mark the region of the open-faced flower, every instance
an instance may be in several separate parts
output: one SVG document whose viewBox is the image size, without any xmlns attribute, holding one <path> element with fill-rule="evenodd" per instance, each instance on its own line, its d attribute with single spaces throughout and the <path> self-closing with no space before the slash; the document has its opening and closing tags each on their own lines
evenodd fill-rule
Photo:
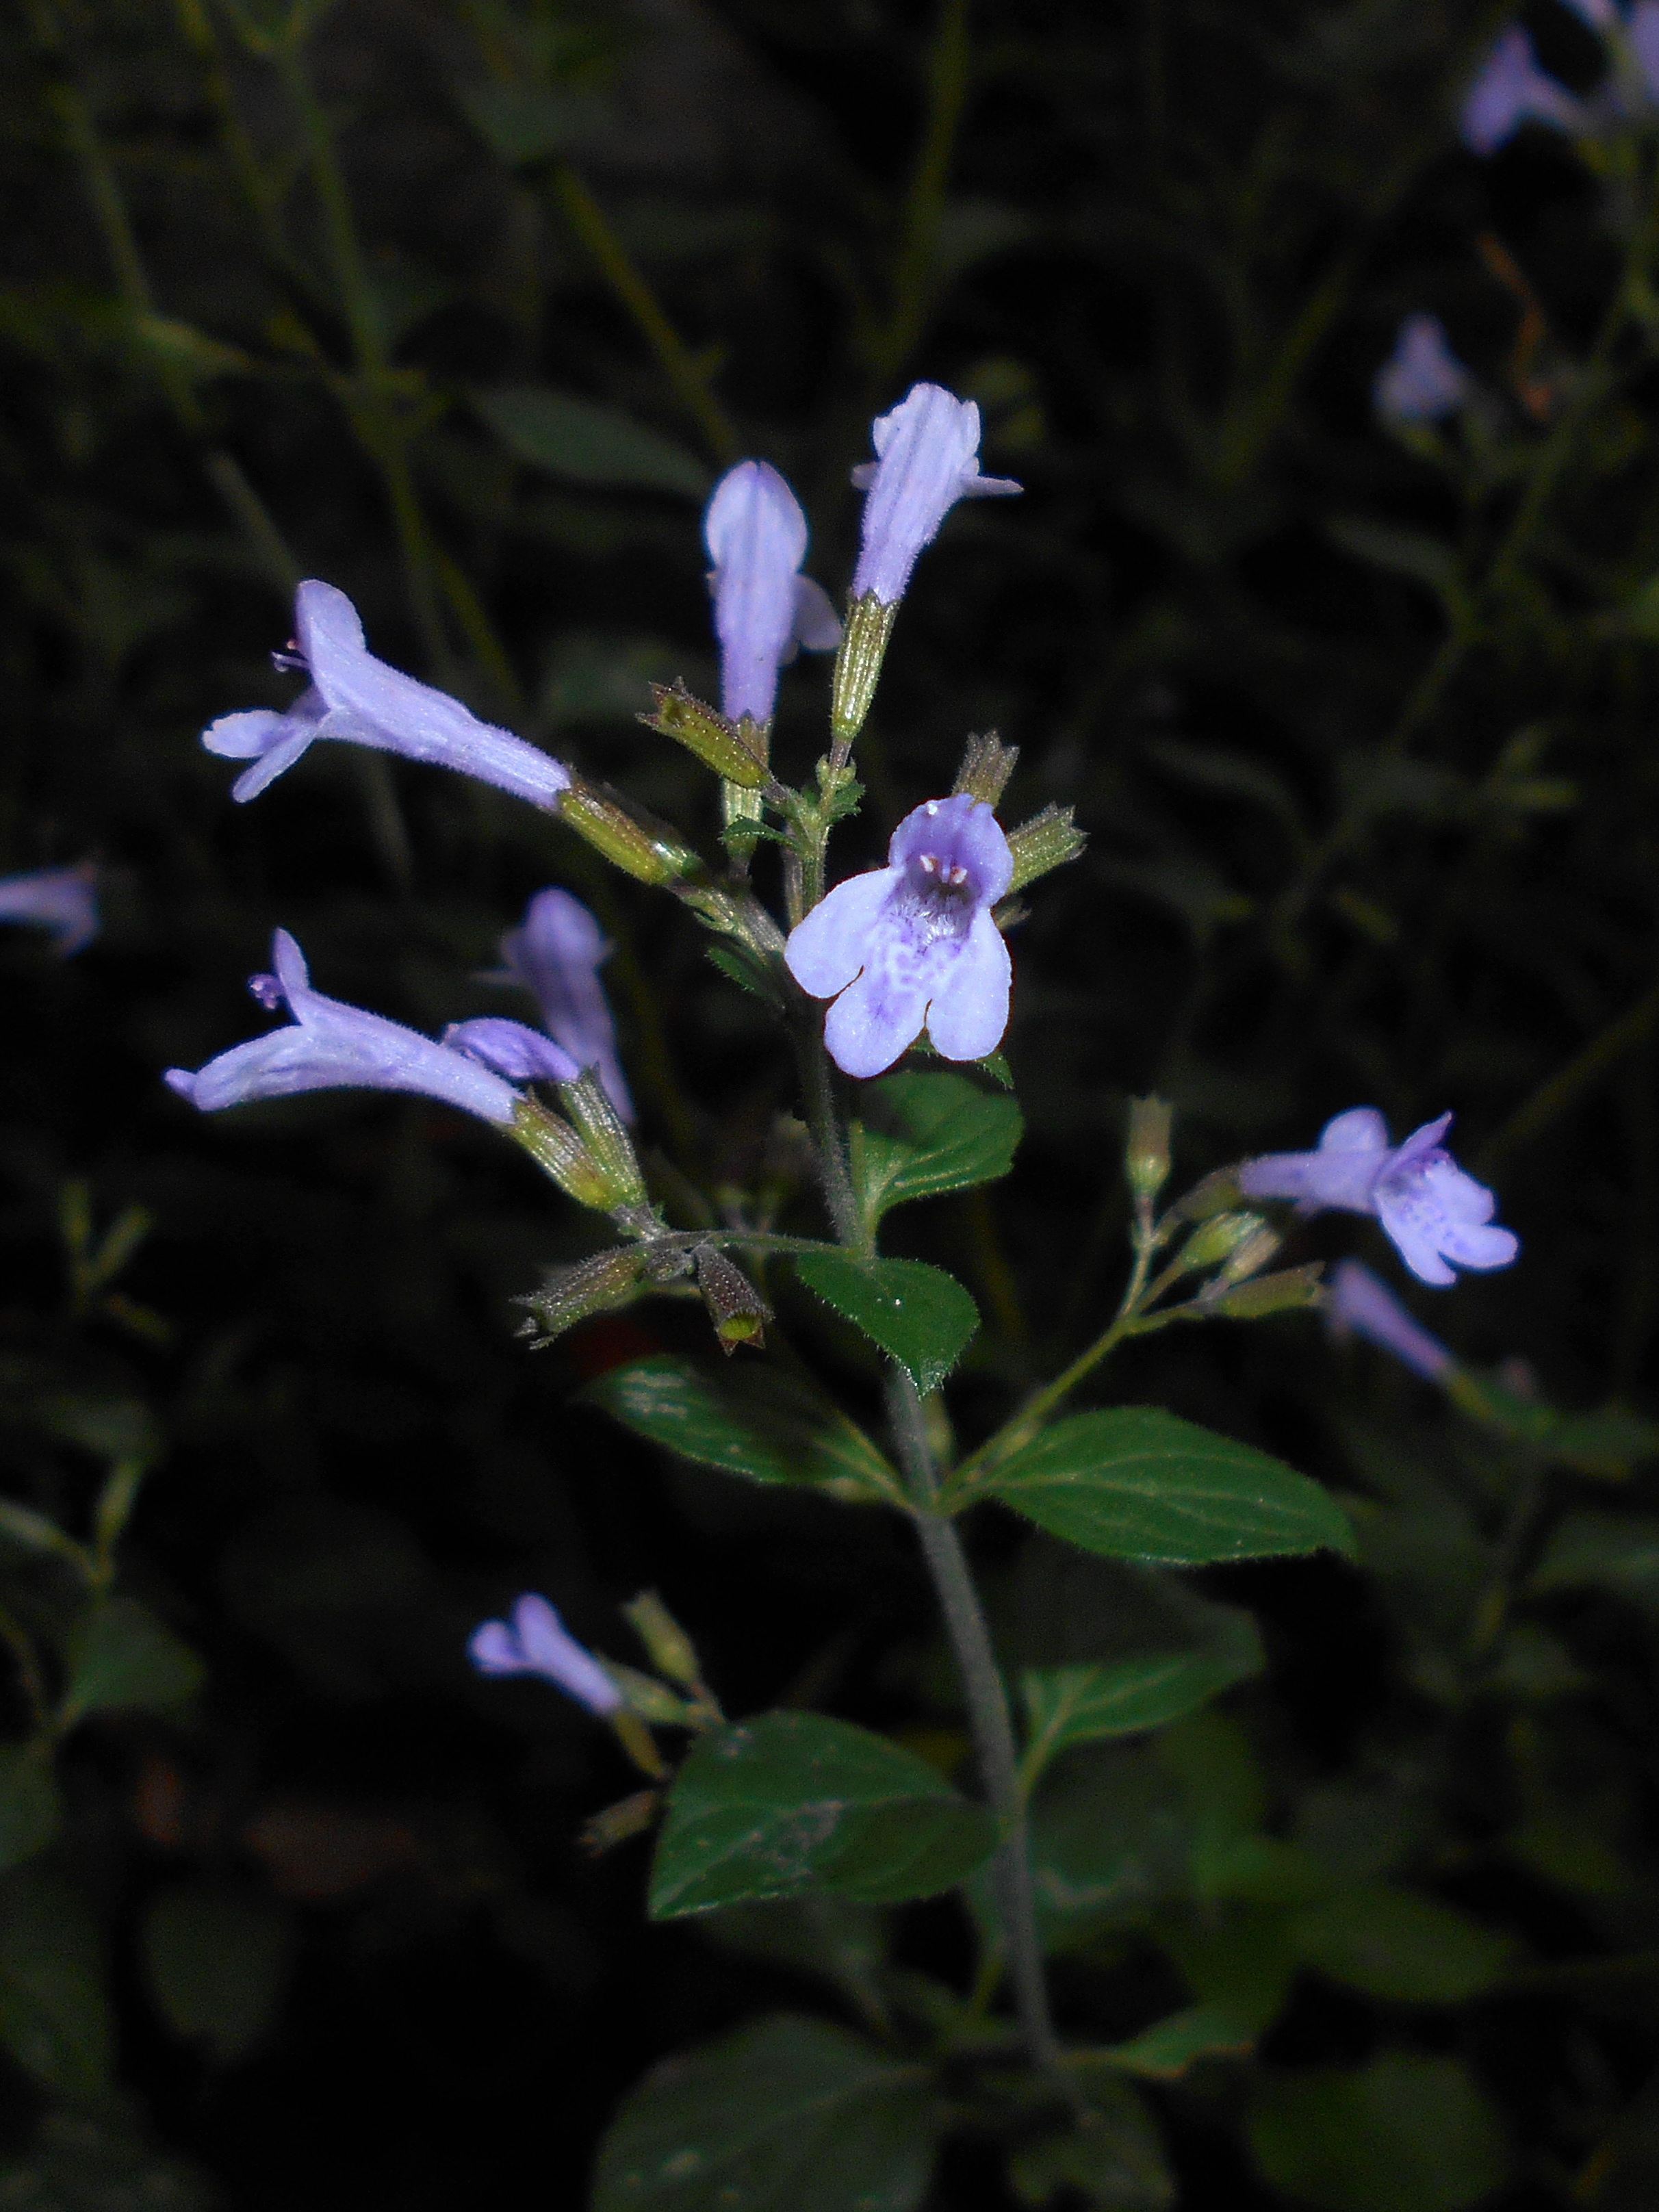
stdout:
<svg viewBox="0 0 1659 2212">
<path fill-rule="evenodd" d="M 1357 1260 L 1346 1259 L 1339 1264 L 1329 1280 L 1326 1315 L 1331 1334 L 1340 1340 L 1356 1335 L 1389 1352 L 1413 1372 L 1431 1381 L 1439 1378 L 1455 1364 L 1449 1349 L 1420 1326 L 1377 1276 Z"/>
<path fill-rule="evenodd" d="M 512 1125 L 520 1101 L 514 1084 L 539 1076 L 564 1080 L 575 1072 L 546 1037 L 518 1024 L 486 1022 L 459 1025 L 449 1042 L 437 1042 L 395 1022 L 314 992 L 299 945 L 286 931 L 277 930 L 273 939 L 274 974 L 254 976 L 249 988 L 268 1009 L 286 1004 L 292 1023 L 226 1051 L 197 1071 L 170 1069 L 164 1079 L 175 1092 L 204 1111 L 216 1111 L 241 1103 L 332 1088 L 368 1088 L 423 1094 L 501 1127 Z"/>
<path fill-rule="evenodd" d="M 1453 1117 L 1449 1113 L 1420 1127 L 1397 1146 L 1390 1146 L 1384 1117 L 1374 1108 L 1360 1107 L 1338 1115 L 1325 1127 L 1316 1151 L 1264 1156 L 1243 1163 L 1238 1172 L 1239 1188 L 1247 1197 L 1292 1199 L 1304 1215 L 1331 1208 L 1371 1215 L 1378 1220 L 1413 1273 L 1425 1282 L 1445 1287 L 1455 1280 L 1455 1267 L 1486 1271 L 1510 1265 L 1520 1249 L 1515 1234 L 1491 1223 L 1496 1203 L 1493 1194 L 1461 1170 L 1440 1142 Z"/>
<path fill-rule="evenodd" d="M 525 1594 L 514 1603 L 508 1620 L 490 1620 L 479 1626 L 467 1644 L 471 1662 L 479 1673 L 491 1676 L 533 1674 L 556 1686 L 599 1718 L 619 1711 L 623 1698 L 598 1661 L 568 1633 L 556 1610 L 538 1594 Z"/>
<path fill-rule="evenodd" d="M 710 498 L 703 520 L 704 541 L 713 565 L 709 579 L 720 652 L 722 711 L 733 721 L 746 715 L 758 724 L 769 723 L 775 707 L 779 671 L 802 646 L 811 651 L 833 651 L 841 640 L 841 623 L 829 597 L 815 581 L 798 574 L 809 542 L 806 519 L 787 481 L 766 462 L 750 459 L 724 474 Z"/>
<path fill-rule="evenodd" d="M 520 926 L 501 939 L 503 969 L 489 980 L 518 983 L 535 997 L 547 1032 L 580 1068 L 595 1067 L 607 1096 L 623 1119 L 632 1122 L 635 1112 L 619 1058 L 614 1023 L 599 973 L 611 950 L 592 913 L 569 892 L 554 886 L 533 896 Z"/>
<path fill-rule="evenodd" d="M 1402 321 L 1392 353 L 1377 372 L 1372 390 L 1377 414 L 1386 422 L 1401 425 L 1433 422 L 1455 413 L 1465 404 L 1474 386 L 1470 372 L 1451 350 L 1444 327 L 1438 316 L 1417 313 Z"/>
<path fill-rule="evenodd" d="M 1471 150 L 1484 156 L 1496 152 L 1528 120 L 1572 133 L 1583 130 L 1588 118 L 1581 102 L 1540 66 L 1528 30 L 1517 24 L 1506 28 L 1493 46 L 1465 98 L 1459 119 L 1462 136 Z"/>
<path fill-rule="evenodd" d="M 96 938 L 100 926 L 96 892 L 98 872 L 90 863 L 75 866 L 35 872 L 0 878 L 0 922 L 21 922 L 45 928 L 53 935 L 58 952 L 67 958 Z"/>
<path fill-rule="evenodd" d="M 459 770 L 543 807 L 551 807 L 572 781 L 566 767 L 521 738 L 481 720 L 459 702 L 370 655 L 356 609 L 344 593 L 324 581 L 307 580 L 295 592 L 295 640 L 276 665 L 305 671 L 309 686 L 286 712 L 259 708 L 221 717 L 203 733 L 203 744 L 212 754 L 253 763 L 232 786 L 237 801 L 252 799 L 319 739 L 337 739 Z"/>
<path fill-rule="evenodd" d="M 951 507 L 961 497 L 1017 495 L 1023 488 L 1014 480 L 982 477 L 979 471 L 980 414 L 976 404 L 962 401 L 936 384 L 917 383 L 895 408 L 872 423 L 872 439 L 878 459 L 854 468 L 852 481 L 866 493 L 861 526 L 860 552 L 851 591 L 854 601 L 871 594 L 885 606 L 902 599 L 920 552 L 933 541 Z"/>
<path fill-rule="evenodd" d="M 995 1049 L 1007 1024 L 1012 970 L 1010 955 L 991 912 L 1012 881 L 1009 845 L 989 805 L 964 794 L 927 802 L 906 817 L 891 836 L 887 867 L 858 875 L 832 890 L 790 934 L 784 957 L 795 980 L 809 994 L 835 1000 L 825 1021 L 824 1041 L 836 1063 L 849 1075 L 872 1078 L 891 1066 L 926 1028 L 934 1047 L 946 1060 L 974 1060 Z"/>
</svg>

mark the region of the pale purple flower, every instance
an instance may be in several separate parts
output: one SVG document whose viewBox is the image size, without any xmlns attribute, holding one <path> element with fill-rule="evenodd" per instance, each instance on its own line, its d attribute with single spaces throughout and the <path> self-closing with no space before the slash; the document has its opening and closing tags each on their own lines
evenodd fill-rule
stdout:
<svg viewBox="0 0 1659 2212">
<path fill-rule="evenodd" d="M 979 473 L 980 412 L 975 403 L 962 401 L 936 384 L 917 383 L 892 411 L 874 420 L 871 436 L 878 459 L 854 468 L 853 483 L 867 492 L 862 520 L 860 552 L 851 591 L 854 601 L 872 594 L 885 606 L 902 599 L 920 552 L 933 541 L 951 507 L 961 497 L 1016 495 L 1023 489 L 1015 480 L 985 477 Z"/>
<path fill-rule="evenodd" d="M 468 1652 L 474 1668 L 488 1676 L 534 1674 L 561 1689 L 597 1717 L 605 1717 L 621 1709 L 623 1698 L 598 1661 L 568 1633 L 556 1609 L 541 1595 L 526 1593 L 514 1602 L 509 1620 L 491 1620 L 482 1625 L 469 1640 Z"/>
<path fill-rule="evenodd" d="M 546 809 L 571 782 L 566 767 L 521 738 L 481 720 L 459 702 L 392 668 L 367 652 L 361 620 L 348 596 L 326 582 L 307 580 L 295 592 L 295 641 L 276 663 L 307 672 L 310 684 L 286 712 L 258 709 L 222 716 L 203 733 L 203 744 L 212 754 L 254 763 L 233 785 L 232 798 L 245 802 L 262 792 L 319 738 L 341 740 L 459 770 Z"/>
<path fill-rule="evenodd" d="M 550 1037 L 520 1023 L 506 1018 L 484 1017 L 448 1025 L 441 1040 L 443 1048 L 459 1052 L 515 1084 L 539 1080 L 562 1084 L 575 1080 L 581 1072 L 575 1060 Z"/>
<path fill-rule="evenodd" d="M 611 950 L 590 910 L 568 891 L 554 886 L 535 895 L 529 902 L 521 926 L 500 940 L 504 969 L 488 980 L 515 982 L 529 991 L 538 1002 L 547 1033 L 580 1068 L 596 1067 L 602 1087 L 623 1120 L 633 1121 L 635 1109 L 618 1054 L 613 1018 L 598 973 Z"/>
<path fill-rule="evenodd" d="M 488 1022 L 460 1025 L 453 1042 L 437 1042 L 385 1018 L 326 997 L 310 988 L 306 962 L 295 940 L 282 929 L 272 939 L 275 974 L 254 976 L 249 988 L 267 1009 L 286 1004 L 293 1023 L 222 1053 L 198 1071 L 168 1070 L 165 1080 L 176 1093 L 204 1111 L 216 1111 L 240 1103 L 332 1088 L 368 1088 L 416 1093 L 441 1101 L 501 1127 L 513 1123 L 520 1096 L 501 1070 L 511 1066 L 515 1081 L 544 1074 L 561 1080 L 567 1064 L 547 1039 L 516 1024 Z M 505 1042 L 498 1032 L 517 1031 L 517 1040 Z"/>
<path fill-rule="evenodd" d="M 1354 1259 L 1346 1259 L 1335 1268 L 1329 1285 L 1326 1318 L 1332 1335 L 1340 1340 L 1357 1335 L 1391 1353 L 1418 1375 L 1431 1381 L 1439 1378 L 1455 1364 L 1449 1350 L 1420 1326 L 1372 1271 Z"/>
<path fill-rule="evenodd" d="M 988 805 L 964 794 L 924 803 L 903 819 L 890 839 L 887 867 L 856 876 L 835 888 L 793 931 L 784 957 L 797 982 L 814 997 L 833 998 L 823 1034 L 831 1058 L 849 1075 L 872 1078 L 891 1066 L 926 1027 L 935 1049 L 949 1060 L 974 1060 L 995 1049 L 1007 1024 L 1012 970 L 1009 951 L 991 914 L 1012 878 L 1008 843 Z"/>
<path fill-rule="evenodd" d="M 1376 1217 L 1413 1273 L 1425 1282 L 1444 1287 L 1456 1280 L 1453 1265 L 1481 1271 L 1506 1267 L 1517 1256 L 1518 1239 L 1509 1231 L 1492 1224 L 1495 1195 L 1462 1170 L 1439 1142 L 1453 1118 L 1449 1112 L 1416 1130 L 1398 1146 L 1390 1147 L 1384 1117 L 1374 1108 L 1360 1107 L 1338 1115 L 1325 1126 L 1317 1151 L 1265 1156 L 1245 1162 L 1239 1170 L 1239 1188 L 1249 1198 L 1292 1198 L 1304 1215 L 1332 1207 Z"/>
<path fill-rule="evenodd" d="M 828 595 L 818 584 L 798 573 L 809 542 L 806 519 L 785 478 L 766 462 L 750 459 L 720 477 L 702 520 L 705 544 L 714 566 L 709 577 L 720 650 L 722 711 L 733 721 L 747 715 L 758 724 L 769 723 L 774 712 L 779 671 L 802 645 L 811 651 L 832 651 L 840 642 L 841 624 Z"/>
<path fill-rule="evenodd" d="M 1583 128 L 1587 116 L 1580 101 L 1539 65 L 1529 35 L 1523 27 L 1511 24 L 1498 39 L 1465 98 L 1459 119 L 1463 140 L 1474 153 L 1487 156 L 1498 150 L 1529 119 L 1572 133 Z"/>
<path fill-rule="evenodd" d="M 20 922 L 44 927 L 53 935 L 58 954 L 67 957 L 82 949 L 99 934 L 100 923 L 96 894 L 97 870 L 90 863 L 75 866 L 40 871 L 0 878 L 0 922 Z"/>
<path fill-rule="evenodd" d="M 1469 371 L 1452 351 L 1442 321 L 1431 313 L 1415 313 L 1401 323 L 1392 353 L 1376 373 L 1372 390 L 1377 414 L 1387 422 L 1400 425 L 1433 422 L 1456 412 L 1468 400 L 1474 383 Z"/>
</svg>

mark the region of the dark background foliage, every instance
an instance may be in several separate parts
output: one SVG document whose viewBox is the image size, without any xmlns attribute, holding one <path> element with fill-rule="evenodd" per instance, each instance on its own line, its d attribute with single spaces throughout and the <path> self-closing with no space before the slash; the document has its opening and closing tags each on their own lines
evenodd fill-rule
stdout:
<svg viewBox="0 0 1659 2212">
<path fill-rule="evenodd" d="M 1455 94 L 1499 19 L 1407 0 L 349 0 L 282 62 L 279 17 L 193 0 L 36 0 L 0 25 L 4 680 L 0 862 L 13 871 L 94 855 L 105 869 L 106 927 L 68 964 L 9 931 L 0 944 L 8 1492 L 79 1531 L 100 1454 L 67 1399 L 147 1409 L 162 1443 L 123 1552 L 123 1580 L 203 1656 L 207 1684 L 185 1717 L 91 1723 L 61 1756 L 69 1817 L 53 1859 L 106 1944 L 125 2103 L 63 2094 L 76 2063 L 7 2063 L 4 2111 L 27 2204 L 577 2203 L 599 2129 L 655 2057 L 810 1989 L 686 1929 L 641 1925 L 639 1844 L 594 1862 L 576 1846 L 629 1770 L 574 1707 L 468 1677 L 471 1626 L 524 1588 L 541 1588 L 580 1634 L 620 1653 L 615 1607 L 658 1586 L 696 1638 L 728 1709 L 819 1705 L 884 1727 L 957 1724 L 924 1587 L 902 1531 L 671 1468 L 574 1396 L 583 1379 L 645 1342 L 692 1340 L 678 1311 L 596 1324 L 531 1358 L 508 1302 L 587 1231 L 486 1133 L 419 1101 L 328 1095 L 221 1121 L 194 1118 L 159 1082 L 252 1031 L 243 989 L 280 922 L 300 938 L 323 989 L 425 1027 L 507 1002 L 478 976 L 527 894 L 560 881 L 592 901 L 619 947 L 610 971 L 657 1168 L 714 1185 L 756 1172 L 789 1073 L 672 903 L 495 794 L 346 748 L 319 748 L 256 805 L 199 748 L 207 720 L 291 688 L 267 655 L 296 573 L 349 591 L 375 650 L 710 831 L 711 795 L 634 720 L 648 679 L 714 685 L 696 489 L 739 453 L 789 475 L 814 527 L 810 568 L 839 593 L 869 418 L 918 374 L 980 399 L 988 465 L 1025 495 L 954 515 L 908 601 L 861 752 L 866 812 L 837 848 L 841 870 L 947 783 L 964 733 L 994 725 L 1022 750 L 1010 817 L 1073 799 L 1091 842 L 1044 884 L 1017 940 L 1009 1050 L 1030 1133 L 1012 1177 L 915 1231 L 974 1288 L 988 1322 L 955 1399 L 964 1433 L 1097 1327 L 1115 1291 L 1125 1214 L 1117 1163 L 1125 1099 L 1158 1088 L 1176 1103 L 1181 1168 L 1304 1142 L 1328 1114 L 1364 1098 L 1400 1129 L 1455 1107 L 1461 1157 L 1498 1183 L 1522 1263 L 1420 1303 L 1462 1353 L 1572 1407 L 1640 1403 L 1657 1325 L 1654 396 L 1642 306 L 1606 325 L 1638 219 L 1618 177 L 1533 132 L 1486 163 L 1458 149 Z M 1498 1682 L 1468 1625 L 1496 1590 L 1499 1616 L 1572 1502 L 1370 1355 L 1327 1352 L 1304 1316 L 1246 1333 L 1173 1331 L 1112 1382 L 1392 1502 L 1364 1573 L 1328 1563 L 1217 1572 L 1211 1594 L 1257 1608 L 1271 1656 L 1236 1697 L 1285 1831 L 1337 1790 L 1354 1817 L 1400 1827 L 1413 1876 L 1516 1936 L 1539 1963 L 1520 1983 L 1447 2016 L 1304 1978 L 1265 2047 L 1265 2063 L 1358 2061 L 1385 2045 L 1462 2053 L 1519 2145 L 1510 2207 L 1650 2202 L 1655 1694 L 1640 1477 L 1590 1501 L 1630 1518 L 1601 1589 L 1536 1602 Z M 1370 383 L 1406 312 L 1441 313 L 1488 394 L 1477 428 L 1408 451 L 1374 423 Z M 192 2035 L 156 1996 L 157 1901 L 204 1893 L 226 1903 L 256 1989 L 246 2028 Z M 1285 2202 L 1251 2169 L 1233 2075 L 1188 2081 L 1164 2101 L 1183 2204 Z M 488 395 L 546 386 L 620 412 L 665 442 L 622 459 L 504 434 Z M 97 1233 L 136 1205 L 150 1231 L 119 1276 L 76 1296 L 64 1221 L 83 1183 Z M 776 751 L 805 774 L 821 724 L 822 664 L 786 675 Z M 902 1917 L 903 1954 L 949 1978 L 966 1947 L 952 1906 Z M 1082 2032 L 1127 2033 L 1139 1984 L 1059 1984 Z M 1595 76 L 1589 33 L 1559 9 L 1534 27 L 1571 82 Z M 946 2161 L 938 2203 L 992 2206 L 1003 2185 L 982 2160 Z M 1363 1248 L 1352 1224 L 1318 1225 L 1297 1258 Z M 51 1590 L 27 1584 L 15 1609 L 50 1635 Z M 978 1536 L 994 1578 L 1015 1540 L 1002 1523 Z"/>
</svg>

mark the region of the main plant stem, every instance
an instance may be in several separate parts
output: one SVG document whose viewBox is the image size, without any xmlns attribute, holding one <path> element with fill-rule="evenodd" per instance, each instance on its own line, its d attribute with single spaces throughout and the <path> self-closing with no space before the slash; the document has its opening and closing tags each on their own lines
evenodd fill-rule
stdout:
<svg viewBox="0 0 1659 2212">
<path fill-rule="evenodd" d="M 1063 2063 L 1053 2023 L 1034 1911 L 1026 1812 L 1010 1709 L 973 1575 L 954 1520 L 927 1510 L 939 1487 L 918 1392 L 908 1371 L 896 1363 L 890 1368 L 885 1396 L 890 1426 L 911 1492 L 921 1510 L 915 1516 L 919 1540 L 945 1624 L 963 1691 L 982 1788 L 1002 1834 L 991 1869 L 1012 1993 L 1029 2058 L 1037 2070 L 1060 2076 Z"/>
</svg>

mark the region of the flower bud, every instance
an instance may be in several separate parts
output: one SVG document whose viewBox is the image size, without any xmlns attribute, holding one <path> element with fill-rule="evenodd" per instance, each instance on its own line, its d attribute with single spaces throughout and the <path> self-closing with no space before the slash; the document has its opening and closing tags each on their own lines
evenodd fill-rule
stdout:
<svg viewBox="0 0 1659 2212">
<path fill-rule="evenodd" d="M 566 1122 L 527 1097 L 520 1099 L 507 1133 L 527 1151 L 541 1169 L 580 1205 L 607 1212 L 614 1202 L 608 1194 L 610 1185 L 578 1133 Z"/>
<path fill-rule="evenodd" d="M 584 1826 L 580 1838 L 584 1850 L 592 1856 L 598 1856 L 647 1831 L 655 1820 L 660 1803 L 659 1793 L 653 1789 L 636 1792 L 595 1815 Z"/>
<path fill-rule="evenodd" d="M 629 1711 L 653 1725 L 686 1727 L 690 1722 L 686 1704 L 654 1677 L 609 1659 L 603 1662 L 605 1670 Z"/>
<path fill-rule="evenodd" d="M 837 744 L 848 747 L 857 737 L 867 716 L 897 611 L 897 600 L 885 604 L 871 592 L 852 602 L 834 667 L 830 720 Z"/>
<path fill-rule="evenodd" d="M 1013 895 L 1042 875 L 1078 858 L 1085 848 L 1087 838 L 1074 826 L 1072 807 L 1050 805 L 1023 824 L 1006 833 L 1014 869 L 1008 893 Z"/>
<path fill-rule="evenodd" d="M 1249 1211 L 1232 1211 L 1215 1214 L 1199 1227 L 1189 1238 L 1181 1255 L 1183 1266 L 1189 1270 L 1202 1270 L 1230 1260 L 1267 1227 L 1263 1216 Z"/>
<path fill-rule="evenodd" d="M 604 1194 L 600 1202 L 605 1210 L 641 1207 L 647 1205 L 647 1194 L 629 1132 L 593 1071 L 589 1070 L 574 1081 L 558 1085 L 561 1100 L 583 1145 L 592 1171 Z"/>
<path fill-rule="evenodd" d="M 759 790 L 747 788 L 731 780 L 721 784 L 722 836 L 728 854 L 739 869 L 746 869 L 758 842 L 764 813 L 764 801 Z"/>
<path fill-rule="evenodd" d="M 1236 1166 L 1210 1171 L 1174 1205 L 1170 1216 L 1171 1221 L 1204 1221 L 1227 1209 L 1237 1207 L 1242 1195 Z"/>
<path fill-rule="evenodd" d="M 568 787 L 559 796 L 556 811 L 566 823 L 611 862 L 638 880 L 658 886 L 682 880 L 702 866 L 699 857 L 672 829 L 624 805 L 616 795 L 573 775 Z"/>
<path fill-rule="evenodd" d="M 1276 1254 L 1283 1241 L 1282 1235 L 1263 1222 L 1255 1231 L 1244 1237 L 1230 1255 L 1216 1282 L 1218 1287 L 1235 1285 L 1256 1273 Z"/>
<path fill-rule="evenodd" d="M 768 726 L 758 725 L 746 714 L 736 724 L 693 696 L 681 683 L 672 686 L 652 685 L 656 712 L 637 717 L 645 726 L 678 742 L 724 779 L 745 789 L 759 789 L 770 781 L 767 763 Z"/>
<path fill-rule="evenodd" d="M 578 1322 L 595 1314 L 623 1308 L 640 1295 L 647 1279 L 643 1254 L 638 1247 L 629 1246 L 605 1250 L 573 1266 L 549 1270 L 539 1290 L 514 1300 L 530 1313 L 520 1333 L 534 1339 L 534 1348 L 543 1348 Z"/>
<path fill-rule="evenodd" d="M 740 1268 L 713 1247 L 703 1246 L 694 1254 L 697 1285 L 723 1352 L 731 1356 L 739 1344 L 749 1343 L 758 1347 L 763 1341 L 763 1323 L 773 1317 L 769 1306 Z"/>
<path fill-rule="evenodd" d="M 995 731 L 969 735 L 952 789 L 953 795 L 968 794 L 995 808 L 999 803 L 1019 757 L 1019 748 L 1003 746 Z"/>
<path fill-rule="evenodd" d="M 695 1692 L 701 1686 L 701 1667 L 694 1645 L 686 1632 L 674 1619 L 655 1591 L 643 1591 L 622 1609 L 656 1668 L 665 1677 Z"/>
<path fill-rule="evenodd" d="M 1234 1285 L 1213 1301 L 1212 1311 L 1228 1318 L 1249 1320 L 1281 1311 L 1317 1304 L 1322 1297 L 1322 1262 L 1316 1262 Z"/>
<path fill-rule="evenodd" d="M 1125 1175 L 1132 1194 L 1138 1200 L 1149 1202 L 1156 1199 L 1168 1178 L 1170 1167 L 1170 1140 L 1173 1110 L 1169 1102 L 1155 1097 L 1132 1100 L 1124 1161 Z"/>
</svg>

